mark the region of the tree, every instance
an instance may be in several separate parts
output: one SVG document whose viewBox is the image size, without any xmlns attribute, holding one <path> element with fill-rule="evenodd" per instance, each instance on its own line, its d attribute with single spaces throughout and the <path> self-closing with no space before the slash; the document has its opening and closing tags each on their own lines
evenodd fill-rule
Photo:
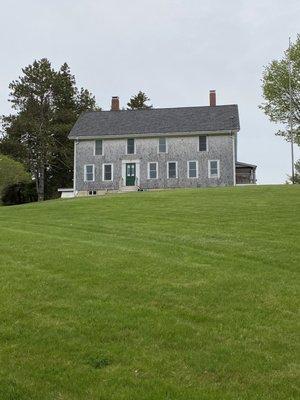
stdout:
<svg viewBox="0 0 300 400">
<path fill-rule="evenodd" d="M 280 60 L 274 60 L 266 67 L 264 69 L 262 80 L 263 95 L 265 102 L 259 106 L 272 122 L 280 123 L 284 125 L 285 129 L 281 129 L 275 134 L 283 136 L 288 141 L 292 140 L 289 126 L 290 110 L 290 97 L 292 102 L 292 117 L 294 136 L 294 141 L 300 146 L 300 35 L 298 35 L 296 42 L 292 44 L 290 49 L 286 50 L 282 59 Z M 291 61 L 291 78 L 292 96 L 290 96 L 289 85 L 289 58 Z"/>
<path fill-rule="evenodd" d="M 145 104 L 150 100 L 144 92 L 140 91 L 139 92 L 137 95 L 131 97 L 129 102 L 127 103 L 128 109 L 134 110 L 135 109 L 148 109 L 153 107 L 154 106 L 150 105 Z"/>
<path fill-rule="evenodd" d="M 55 116 L 53 122 L 53 138 L 56 144 L 52 162 L 46 170 L 46 181 L 45 190 L 48 197 L 57 196 L 57 187 L 69 187 L 73 185 L 73 171 L 74 143 L 68 139 L 68 134 L 81 113 L 87 110 L 93 110 L 97 109 L 95 99 L 88 90 L 81 88 L 79 91 L 76 86 L 75 77 L 70 72 L 68 65 L 64 63 L 58 72 L 58 78 L 56 81 L 57 86 L 55 91 L 56 107 Z"/>
<path fill-rule="evenodd" d="M 0 196 L 5 187 L 22 182 L 30 182 L 31 180 L 30 174 L 26 171 L 24 165 L 8 156 L 0 154 Z"/>
<path fill-rule="evenodd" d="M 295 165 L 295 172 L 294 179 L 294 183 L 296 183 L 300 184 L 300 160 L 299 160 L 295 163 L 294 167 Z M 292 177 L 290 177 L 290 181 L 292 182 Z"/>
<path fill-rule="evenodd" d="M 95 98 L 85 89 L 77 90 L 75 79 L 66 63 L 56 72 L 52 67 L 50 61 L 44 58 L 22 69 L 23 75 L 9 85 L 10 91 L 10 101 L 16 113 L 2 117 L 2 124 L 4 136 L 0 143 L 0 149 L 3 153 L 11 155 L 25 164 L 35 179 L 39 201 L 45 199 L 45 190 L 49 197 L 55 192 L 58 186 L 70 185 L 72 181 L 73 147 L 67 136 L 80 113 L 85 110 L 96 108 Z"/>
</svg>

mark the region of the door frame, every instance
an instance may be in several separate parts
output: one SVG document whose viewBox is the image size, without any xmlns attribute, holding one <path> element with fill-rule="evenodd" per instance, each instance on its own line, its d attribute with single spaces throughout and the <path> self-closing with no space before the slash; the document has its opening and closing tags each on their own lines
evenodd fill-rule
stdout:
<svg viewBox="0 0 300 400">
<path fill-rule="evenodd" d="M 136 163 L 135 172 L 137 180 L 137 185 L 140 186 L 140 160 L 134 160 L 136 159 L 130 160 L 132 159 L 128 159 L 126 160 L 122 160 L 122 174 L 123 186 L 126 186 L 126 164 L 129 163 Z"/>
<path fill-rule="evenodd" d="M 136 186 L 136 163 L 129 162 L 131 163 L 126 163 L 126 179 L 125 186 Z"/>
</svg>

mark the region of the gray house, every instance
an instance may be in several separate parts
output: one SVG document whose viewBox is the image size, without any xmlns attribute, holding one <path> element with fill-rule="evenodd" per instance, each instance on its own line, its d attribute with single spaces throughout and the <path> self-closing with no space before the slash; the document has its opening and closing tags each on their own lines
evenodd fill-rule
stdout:
<svg viewBox="0 0 300 400">
<path fill-rule="evenodd" d="M 118 97 L 113 97 L 111 111 L 94 111 L 82 113 L 70 133 L 69 138 L 74 141 L 74 195 L 92 195 L 101 194 L 107 191 L 122 191 L 144 189 L 179 188 L 214 186 L 231 186 L 236 184 L 236 172 L 237 134 L 239 130 L 239 118 L 237 105 L 216 105 L 216 91 L 210 91 L 210 105 L 201 107 L 164 108 L 135 110 L 120 110 Z M 252 180 L 256 179 L 251 171 Z"/>
</svg>

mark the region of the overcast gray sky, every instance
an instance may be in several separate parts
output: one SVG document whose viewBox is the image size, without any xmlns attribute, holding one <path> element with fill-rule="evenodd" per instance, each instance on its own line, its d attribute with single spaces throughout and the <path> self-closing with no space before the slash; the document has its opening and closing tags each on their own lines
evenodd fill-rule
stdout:
<svg viewBox="0 0 300 400">
<path fill-rule="evenodd" d="M 0 0 L 1 19 L 0 30 L 1 43 L 0 86 L 0 114 L 8 113 L 10 109 L 8 99 L 8 84 L 21 74 L 21 68 L 43 57 L 47 57 L 56 68 L 66 61 L 77 78 L 77 84 L 91 90 L 102 108 L 109 109 L 111 95 L 118 95 L 124 107 L 131 95 L 141 90 L 147 93 L 155 107 L 208 105 L 208 91 L 216 88 L 218 104 L 239 104 L 241 130 L 239 134 L 238 157 L 240 161 L 258 164 L 257 174 L 259 183 L 283 183 L 290 172 L 290 145 L 274 135 L 276 128 L 258 108 L 261 101 L 261 78 L 263 67 L 273 59 L 281 57 L 288 44 L 288 37 L 295 39 L 300 30 L 300 0 L 294 0 L 140 0 L 53 0 L 49 1 L 33 0 L 6 1 Z M 295 155 L 300 158 L 299 148 Z"/>
</svg>

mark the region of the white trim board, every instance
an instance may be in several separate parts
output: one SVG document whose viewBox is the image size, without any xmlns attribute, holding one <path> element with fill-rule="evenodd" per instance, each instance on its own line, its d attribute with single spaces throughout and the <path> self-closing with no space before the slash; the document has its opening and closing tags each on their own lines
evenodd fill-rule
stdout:
<svg viewBox="0 0 300 400">
<path fill-rule="evenodd" d="M 168 161 L 167 164 L 167 179 L 173 179 L 178 179 L 178 161 Z M 176 177 L 172 177 L 170 178 L 169 175 L 169 164 L 171 163 L 175 163 L 176 165 Z"/>
<path fill-rule="evenodd" d="M 188 160 L 187 163 L 187 178 L 190 179 L 198 179 L 199 175 L 199 173 L 198 160 Z M 195 162 L 196 164 L 196 177 L 190 177 L 189 174 L 190 176 L 189 171 L 190 173 L 189 163 L 192 163 L 190 162 Z"/>
<path fill-rule="evenodd" d="M 135 170 L 137 181 L 138 179 L 138 185 L 140 181 L 140 160 L 138 159 L 126 159 L 128 160 L 123 160 L 121 161 L 122 167 L 122 177 L 124 187 L 126 184 L 126 164 L 131 163 L 135 163 L 136 165 L 136 172 Z"/>
<path fill-rule="evenodd" d="M 158 162 L 154 161 L 150 162 L 152 161 L 148 162 L 147 167 L 147 179 L 158 179 Z M 151 178 L 150 175 L 150 164 L 156 164 L 156 178 Z"/>
<path fill-rule="evenodd" d="M 113 163 L 103 163 L 102 166 L 102 181 L 105 182 L 112 182 L 114 178 L 114 174 Z M 111 167 L 111 178 L 110 180 L 106 180 L 104 179 L 105 177 L 105 166 L 107 166 L 110 165 Z"/>
<path fill-rule="evenodd" d="M 165 137 L 158 137 L 157 140 L 157 154 L 168 154 L 168 138 L 164 136 Z M 161 139 L 165 139 L 166 149 L 166 151 L 164 152 L 160 152 L 159 149 L 159 140 Z"/>
<path fill-rule="evenodd" d="M 97 157 L 98 156 L 103 156 L 103 144 L 104 140 L 100 138 L 98 138 L 94 140 L 94 153 L 93 155 Z M 96 141 L 100 141 L 102 142 L 101 145 L 101 150 L 102 150 L 101 154 L 96 154 Z"/>
<path fill-rule="evenodd" d="M 208 177 L 211 179 L 219 179 L 220 177 L 220 160 L 212 159 L 214 160 L 208 160 Z M 211 175 L 211 171 L 210 164 L 212 162 L 217 162 L 217 175 Z"/>
<path fill-rule="evenodd" d="M 95 165 L 93 164 L 84 164 L 84 182 L 95 182 Z M 87 166 L 92 166 L 93 168 L 93 179 L 91 180 L 87 180 L 86 177 L 86 167 L 89 167 Z"/>
<path fill-rule="evenodd" d="M 124 154 L 129 155 L 135 155 L 136 153 L 136 138 L 132 138 L 134 137 L 130 138 L 126 138 L 126 153 Z M 134 141 L 134 153 L 128 153 L 128 139 L 133 139 Z"/>
<path fill-rule="evenodd" d="M 138 139 L 147 138 L 171 137 L 177 137 L 196 136 L 205 135 L 209 136 L 230 135 L 239 131 L 237 130 L 228 131 L 230 130 L 225 130 L 223 131 L 197 131 L 181 132 L 159 133 L 148 133 L 144 134 L 138 133 L 126 134 L 122 135 L 118 134 L 112 135 L 91 135 L 83 136 L 69 137 L 70 140 L 74 140 L 78 139 L 82 140 L 109 139 L 117 139 L 140 138 Z"/>
</svg>

